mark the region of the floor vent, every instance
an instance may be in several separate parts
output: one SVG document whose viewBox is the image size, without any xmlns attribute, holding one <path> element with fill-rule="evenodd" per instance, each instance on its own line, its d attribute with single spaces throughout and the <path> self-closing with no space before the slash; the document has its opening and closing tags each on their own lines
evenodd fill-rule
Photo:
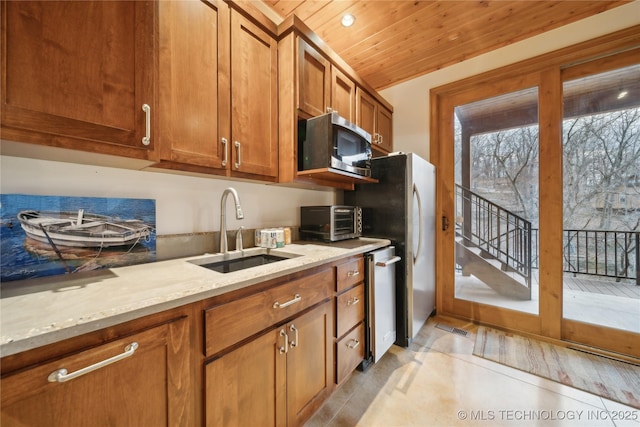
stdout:
<svg viewBox="0 0 640 427">
<path fill-rule="evenodd" d="M 467 337 L 468 331 L 443 324 L 439 323 L 435 325 L 438 328 L 446 331 L 452 333 Z"/>
<path fill-rule="evenodd" d="M 640 367 L 640 364 L 629 360 L 621 359 L 623 358 L 618 358 L 604 354 L 599 353 L 594 351 L 590 351 L 586 349 L 569 346 L 566 348 L 576 351 L 590 355 L 608 359 L 614 361 L 628 364 L 634 366 Z"/>
</svg>

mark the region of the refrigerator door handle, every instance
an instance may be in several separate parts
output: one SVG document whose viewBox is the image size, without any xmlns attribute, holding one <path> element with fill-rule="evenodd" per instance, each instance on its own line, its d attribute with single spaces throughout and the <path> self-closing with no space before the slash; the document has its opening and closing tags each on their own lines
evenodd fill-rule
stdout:
<svg viewBox="0 0 640 427">
<path fill-rule="evenodd" d="M 413 259 L 414 265 L 418 258 L 419 258 L 422 246 L 422 226 L 423 228 L 422 219 L 422 206 L 420 194 L 417 187 L 414 182 L 413 187 L 413 194 L 417 200 L 418 214 L 418 245 L 417 249 L 413 255 Z"/>
<path fill-rule="evenodd" d="M 376 266 L 385 267 L 386 267 L 395 263 L 401 260 L 401 257 L 397 256 L 396 256 L 384 261 L 380 261 L 375 263 Z"/>
</svg>

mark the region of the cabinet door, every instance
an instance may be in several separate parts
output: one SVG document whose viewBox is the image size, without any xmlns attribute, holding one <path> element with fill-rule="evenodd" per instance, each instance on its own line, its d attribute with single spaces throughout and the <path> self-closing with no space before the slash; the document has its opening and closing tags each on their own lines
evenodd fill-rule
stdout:
<svg viewBox="0 0 640 427">
<path fill-rule="evenodd" d="M 107 2 L 103 1 L 62 2 L 40 1 L 2 2 L 2 35 L 4 52 L 2 56 L 2 124 L 3 138 L 20 141 L 116 155 L 144 158 L 155 142 L 152 134 L 149 145 L 143 145 L 143 138 L 146 134 L 146 115 L 142 107 L 145 103 L 153 108 L 153 46 L 155 3 L 148 1 Z"/>
<path fill-rule="evenodd" d="M 298 109 L 308 114 L 312 117 L 326 113 L 330 100 L 330 92 L 331 66 L 329 61 L 304 41 L 302 38 L 298 38 Z"/>
<path fill-rule="evenodd" d="M 277 44 L 274 38 L 233 9 L 231 15 L 231 102 L 232 138 L 231 175 L 242 176 L 246 174 L 255 175 L 274 181 L 277 176 L 278 146 L 277 62 Z"/>
<path fill-rule="evenodd" d="M 287 325 L 290 346 L 287 355 L 287 394 L 288 426 L 300 426 L 320 405 L 332 390 L 333 370 L 332 331 L 333 325 L 332 304 L 328 302 L 299 317 Z"/>
<path fill-rule="evenodd" d="M 379 136 L 378 143 L 378 147 L 389 152 L 393 151 L 393 142 L 392 138 L 393 134 L 392 129 L 392 113 L 381 105 L 378 105 L 376 120 L 377 128 L 377 132 Z"/>
<path fill-rule="evenodd" d="M 286 426 L 286 361 L 287 355 L 285 347 L 286 335 L 285 326 L 266 333 L 239 348 L 205 365 L 205 411 L 206 425 L 210 427 L 219 426 L 231 427 L 236 426 Z"/>
<path fill-rule="evenodd" d="M 376 107 L 377 103 L 376 100 L 367 93 L 358 88 L 357 91 L 356 120 L 356 124 L 372 135 L 372 145 L 375 145 L 376 135 L 375 137 L 376 129 Z"/>
<path fill-rule="evenodd" d="M 59 427 L 88 425 L 95 426 L 193 426 L 192 402 L 195 396 L 191 395 L 188 340 L 187 320 L 181 319 L 52 362 L 48 362 L 6 377 L 2 379 L 1 418 L 0 423 L 3 427 L 18 426 L 34 426 Z M 48 377 L 60 369 L 66 369 L 70 374 L 118 355 L 124 356 L 115 362 L 64 382 L 49 382 Z M 137 343 L 136 351 L 126 350 L 133 343 Z"/>
<path fill-rule="evenodd" d="M 161 160 L 188 165 L 196 165 L 210 168 L 227 169 L 228 144 L 223 143 L 223 137 L 229 138 L 228 84 L 229 26 L 228 5 L 219 1 L 216 7 L 209 3 L 198 1 L 176 2 L 159 2 L 159 116 L 159 151 Z"/>
<path fill-rule="evenodd" d="M 338 69 L 332 65 L 331 70 L 331 90 L 332 94 L 331 101 L 331 107 L 333 111 L 337 111 L 339 115 L 347 119 L 348 121 L 355 122 L 355 107 L 356 87 L 354 82 Z"/>
</svg>

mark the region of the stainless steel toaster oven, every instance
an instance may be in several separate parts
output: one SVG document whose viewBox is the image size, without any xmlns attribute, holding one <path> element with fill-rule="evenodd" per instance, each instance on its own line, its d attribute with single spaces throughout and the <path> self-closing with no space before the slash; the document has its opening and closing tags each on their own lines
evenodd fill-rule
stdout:
<svg viewBox="0 0 640 427">
<path fill-rule="evenodd" d="M 307 240 L 336 241 L 360 237 L 362 233 L 362 209 L 358 206 L 330 205 L 328 206 L 304 206 L 300 208 L 300 239 Z"/>
</svg>

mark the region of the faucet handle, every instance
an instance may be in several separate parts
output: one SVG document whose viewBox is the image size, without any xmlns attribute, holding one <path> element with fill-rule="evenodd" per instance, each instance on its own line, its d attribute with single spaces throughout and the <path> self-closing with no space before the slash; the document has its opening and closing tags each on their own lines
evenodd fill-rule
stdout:
<svg viewBox="0 0 640 427">
<path fill-rule="evenodd" d="M 242 232 L 244 228 L 243 226 L 240 226 L 236 233 L 236 248 L 234 249 L 241 251 L 243 250 L 243 241 Z"/>
</svg>

